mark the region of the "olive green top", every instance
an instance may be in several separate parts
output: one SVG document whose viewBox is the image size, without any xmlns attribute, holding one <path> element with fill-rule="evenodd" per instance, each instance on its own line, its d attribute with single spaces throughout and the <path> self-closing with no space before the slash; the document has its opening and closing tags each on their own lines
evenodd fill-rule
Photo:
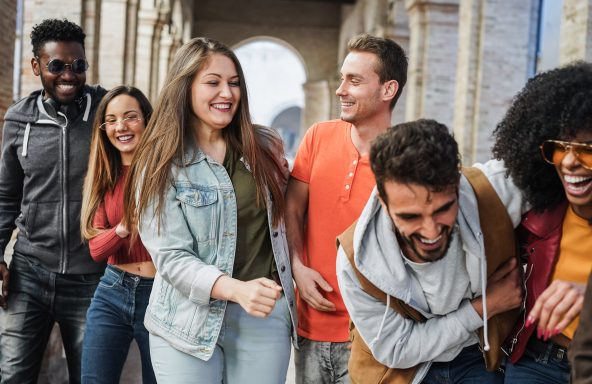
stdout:
<svg viewBox="0 0 592 384">
<path fill-rule="evenodd" d="M 230 146 L 227 146 L 225 157 L 223 164 L 228 173 L 234 188 L 237 207 L 237 232 L 236 249 L 233 272 L 233 277 L 243 282 L 262 277 L 273 278 L 278 272 L 274 261 L 266 208 L 264 204 L 258 206 L 255 180 L 253 175 Z"/>
</svg>

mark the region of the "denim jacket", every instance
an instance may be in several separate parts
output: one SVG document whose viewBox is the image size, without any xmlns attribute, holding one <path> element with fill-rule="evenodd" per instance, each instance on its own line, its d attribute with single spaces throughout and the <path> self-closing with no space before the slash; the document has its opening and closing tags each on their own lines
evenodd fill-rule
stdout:
<svg viewBox="0 0 592 384">
<path fill-rule="evenodd" d="M 232 276 L 235 253 L 237 225 L 237 208 L 235 195 L 231 180 L 224 167 L 206 155 L 198 148 L 191 148 L 186 153 L 185 167 L 172 166 L 172 183 L 165 195 L 159 232 L 153 206 L 145 211 L 140 220 L 139 231 L 143 243 L 151 255 L 157 269 L 155 280 L 145 318 L 145 326 L 150 332 L 163 338 L 177 349 L 206 361 L 212 356 L 223 321 L 227 301 L 211 299 L 210 294 L 214 283 L 223 274 Z M 296 318 L 294 291 L 285 230 L 283 221 L 276 227 L 272 227 L 271 210 L 271 199 L 268 192 L 267 207 L 273 253 L 284 294 L 289 307 L 292 324 L 292 336 L 295 341 Z"/>
</svg>

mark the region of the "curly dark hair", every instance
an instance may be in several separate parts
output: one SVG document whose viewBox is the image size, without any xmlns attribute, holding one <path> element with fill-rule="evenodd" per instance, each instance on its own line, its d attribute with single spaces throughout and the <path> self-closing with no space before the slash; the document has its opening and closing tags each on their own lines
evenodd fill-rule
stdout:
<svg viewBox="0 0 592 384">
<path fill-rule="evenodd" d="M 446 126 L 433 120 L 421 119 L 419 120 L 400 124 L 390 128 L 376 139 L 371 148 L 370 155 L 371 166 L 375 176 L 378 191 L 382 200 L 387 201 L 387 197 L 384 188 L 384 181 L 396 181 L 402 183 L 411 183 L 424 186 L 437 193 L 451 186 L 457 186 L 459 182 L 461 162 L 457 143 Z"/>
<path fill-rule="evenodd" d="M 565 191 L 554 167 L 543 160 L 539 147 L 545 140 L 555 139 L 568 141 L 582 131 L 592 131 L 592 63 L 576 62 L 569 65 L 542 73 L 529 80 L 524 88 L 514 98 L 510 109 L 494 131 L 495 141 L 493 153 L 496 158 L 504 160 L 507 172 L 524 194 L 527 200 L 535 210 L 541 211 L 565 199 Z"/>
<path fill-rule="evenodd" d="M 86 36 L 81 27 L 65 19 L 61 20 L 57 19 L 47 19 L 34 26 L 30 35 L 33 49 L 33 53 L 35 57 L 39 56 L 41 48 L 48 42 L 77 42 L 81 44 L 84 51 L 84 41 Z"/>
</svg>

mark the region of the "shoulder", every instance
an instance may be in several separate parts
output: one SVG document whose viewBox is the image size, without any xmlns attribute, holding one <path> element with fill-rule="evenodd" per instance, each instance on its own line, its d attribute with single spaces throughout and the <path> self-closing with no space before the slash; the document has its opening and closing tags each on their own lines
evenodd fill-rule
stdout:
<svg viewBox="0 0 592 384">
<path fill-rule="evenodd" d="M 313 133 L 317 138 L 334 137 L 340 136 L 343 132 L 343 130 L 349 128 L 352 124 L 339 119 L 336 119 L 317 123 L 311 126 L 307 133 Z"/>
<path fill-rule="evenodd" d="M 27 96 L 22 98 L 11 105 L 8 109 L 3 120 L 7 121 L 34 122 L 38 115 L 37 100 L 42 90 L 37 90 Z"/>
</svg>

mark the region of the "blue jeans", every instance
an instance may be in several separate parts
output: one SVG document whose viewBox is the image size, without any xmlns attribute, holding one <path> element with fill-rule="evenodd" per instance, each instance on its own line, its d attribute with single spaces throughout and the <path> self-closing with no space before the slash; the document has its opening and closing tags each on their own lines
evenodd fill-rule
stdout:
<svg viewBox="0 0 592 384">
<path fill-rule="evenodd" d="M 490 372 L 486 371 L 483 355 L 479 349 L 478 344 L 464 348 L 456 358 L 449 362 L 437 362 L 432 364 L 427 374 L 421 383 L 428 384 L 446 384 L 450 383 L 465 384 L 500 384 L 504 383 L 504 377 L 502 372 Z M 522 382 L 515 382 L 517 384 Z"/>
<path fill-rule="evenodd" d="M 213 355 L 208 362 L 173 348 L 164 338 L 150 334 L 150 345 L 152 360 L 159 384 L 272 384 L 285 383 L 291 350 L 291 320 L 286 299 L 283 295 L 276 303 L 272 312 L 267 318 L 256 318 L 246 313 L 239 304 L 228 302 L 221 329 Z"/>
<path fill-rule="evenodd" d="M 324 342 L 311 340 L 298 335 L 298 341 L 299 349 L 295 351 L 296 384 L 349 384 L 348 364 L 350 353 L 350 342 Z"/>
<path fill-rule="evenodd" d="M 101 274 L 66 275 L 50 272 L 38 264 L 34 259 L 15 254 L 10 266 L 10 279 L 7 309 L 0 309 L 0 370 L 2 383 L 36 383 L 49 336 L 55 322 L 59 325 L 67 361 L 70 383 L 80 383 L 80 365 L 86 313 L 99 280 Z"/>
<path fill-rule="evenodd" d="M 565 384 L 569 383 L 570 377 L 570 368 L 568 363 L 566 350 L 558 347 L 550 342 L 545 342 L 537 340 L 533 340 L 528 345 L 523 355 L 517 363 L 513 364 L 508 360 L 505 373 L 505 383 L 514 384 L 514 383 L 527 384 Z M 538 348 L 533 347 L 533 342 L 539 346 Z"/>
<path fill-rule="evenodd" d="M 142 375 L 143 383 L 156 383 L 150 357 L 149 340 L 149 335 L 143 323 L 145 313 L 153 283 L 153 279 L 140 277 L 123 271 L 113 266 L 109 265 L 100 281 L 87 313 L 87 325 L 84 337 L 82 357 L 82 383 L 118 383 L 127 357 L 131 341 L 135 339 L 139 348 L 142 365 Z"/>
</svg>

